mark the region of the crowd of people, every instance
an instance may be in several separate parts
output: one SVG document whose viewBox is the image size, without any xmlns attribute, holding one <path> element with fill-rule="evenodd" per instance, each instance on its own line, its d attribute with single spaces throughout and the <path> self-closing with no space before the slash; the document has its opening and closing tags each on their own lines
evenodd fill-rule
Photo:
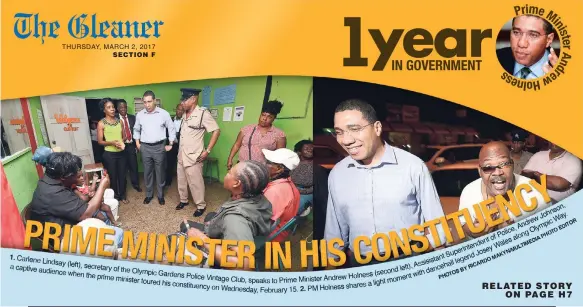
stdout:
<svg viewBox="0 0 583 307">
<path fill-rule="evenodd" d="M 405 229 L 444 216 L 442 205 L 430 172 L 424 162 L 413 154 L 390 145 L 381 138 L 382 126 L 373 107 L 365 101 L 354 99 L 341 102 L 334 112 L 334 134 L 338 142 L 347 152 L 348 156 L 334 166 L 326 179 L 325 171 L 315 171 L 323 179 L 316 179 L 316 207 L 325 202 L 325 225 L 322 237 L 327 240 L 341 238 L 349 256 L 348 266 L 360 266 L 353 251 L 358 250 L 363 259 L 372 246 L 362 243 L 357 249 L 352 243 L 361 235 L 372 239 L 376 234 Z M 469 209 L 472 221 L 461 220 L 466 237 L 479 237 L 522 219 L 558 202 L 575 193 L 581 181 L 582 171 L 582 161 L 556 144 L 550 143 L 549 149 L 530 154 L 524 150 L 526 136 L 525 132 L 515 132 L 511 148 L 501 141 L 493 141 L 482 146 L 478 159 L 479 178 L 464 187 L 459 202 L 459 209 Z M 546 188 L 551 199 L 547 203 L 541 192 L 531 185 L 532 191 L 524 191 L 526 199 L 536 198 L 539 204 L 535 212 L 523 212 L 518 218 L 509 213 L 511 220 L 495 227 L 489 227 L 478 233 L 473 232 L 485 223 L 483 215 L 474 211 L 474 205 L 499 195 L 508 198 L 507 191 L 512 190 L 519 184 L 531 184 L 531 178 L 540 184 L 542 175 L 546 175 Z M 450 227 L 446 225 L 437 227 L 437 236 L 440 242 L 436 242 L 429 230 L 423 233 L 431 245 L 429 250 L 447 247 L 443 227 Z M 378 243 L 380 258 L 391 249 L 381 239 Z M 498 214 L 492 218 L 497 219 L 500 213 L 500 204 L 494 202 L 489 205 Z M 404 257 L 404 252 L 398 249 L 399 259 Z M 329 253 L 329 257 L 338 257 Z M 409 242 L 416 245 L 420 242 Z M 391 260 L 395 257 L 385 257 Z M 370 264 L 379 262 L 374 260 Z"/>
<path fill-rule="evenodd" d="M 45 173 L 39 181 L 30 204 L 30 219 L 42 222 L 54 222 L 60 225 L 100 225 L 115 229 L 117 245 L 122 243 L 123 230 L 115 215 L 117 207 L 129 203 L 126 191 L 127 174 L 129 165 L 131 182 L 136 190 L 141 191 L 137 173 L 137 154 L 141 155 L 144 168 L 145 194 L 143 205 L 150 204 L 154 196 L 154 186 L 159 204 L 165 205 L 164 192 L 173 167 L 176 173 L 180 202 L 175 209 L 182 210 L 189 205 L 189 191 L 196 208 L 192 216 L 201 217 L 206 210 L 203 164 L 219 140 L 220 132 L 219 126 L 209 111 L 197 104 L 201 90 L 184 88 L 173 120 L 168 112 L 155 104 L 156 97 L 152 91 L 146 91 L 142 98 L 145 108 L 134 116 L 127 114 L 127 106 L 125 102 L 116 103 L 107 97 L 98 103 L 105 116 L 96 125 L 96 142 L 104 149 L 101 158 L 104 168 L 104 172 L 87 183 L 81 159 L 69 152 L 59 152 L 43 147 L 38 148 L 33 159 L 44 167 Z M 186 220 L 180 225 L 180 232 L 192 236 L 231 240 L 260 241 L 270 240 L 281 242 L 289 239 L 289 229 L 281 229 L 293 219 L 306 214 L 311 208 L 313 186 L 312 173 L 313 146 L 311 140 L 302 140 L 295 145 L 294 150 L 287 149 L 285 132 L 273 125 L 283 106 L 280 101 L 269 101 L 263 105 L 258 123 L 244 126 L 240 131 L 233 145 L 226 164 L 228 169 L 223 181 L 224 188 L 230 192 L 230 198 L 215 212 L 206 213 L 204 224 Z M 104 195 L 108 189 L 119 202 L 108 204 Z M 205 132 L 212 134 L 206 148 L 204 142 Z M 221 262 L 219 251 L 217 261 Z"/>
</svg>

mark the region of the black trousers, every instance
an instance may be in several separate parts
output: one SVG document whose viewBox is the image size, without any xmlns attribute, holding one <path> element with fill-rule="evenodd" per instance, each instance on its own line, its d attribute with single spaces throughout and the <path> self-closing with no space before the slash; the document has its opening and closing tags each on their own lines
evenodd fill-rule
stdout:
<svg viewBox="0 0 583 307">
<path fill-rule="evenodd" d="M 137 157 L 137 151 L 136 146 L 134 142 L 128 144 L 126 142 L 124 152 L 127 160 L 127 170 L 129 170 L 131 183 L 134 188 L 138 188 L 139 186 L 138 168 Z"/>
<path fill-rule="evenodd" d="M 94 157 L 95 164 L 96 163 L 101 163 L 103 162 L 103 158 L 104 148 L 101 144 L 100 146 L 97 141 L 92 141 L 92 146 Z"/>
<path fill-rule="evenodd" d="M 110 179 L 110 187 L 114 190 L 116 200 L 126 200 L 126 183 L 127 161 L 126 156 L 124 152 L 114 152 L 104 151 L 103 156 L 103 164 L 109 175 Z"/>
<path fill-rule="evenodd" d="M 166 176 L 165 184 L 166 186 L 170 186 L 172 182 L 173 178 L 176 173 L 177 167 L 177 159 L 179 145 L 177 144 L 179 143 L 175 143 L 170 151 L 166 152 L 167 157 Z"/>
</svg>

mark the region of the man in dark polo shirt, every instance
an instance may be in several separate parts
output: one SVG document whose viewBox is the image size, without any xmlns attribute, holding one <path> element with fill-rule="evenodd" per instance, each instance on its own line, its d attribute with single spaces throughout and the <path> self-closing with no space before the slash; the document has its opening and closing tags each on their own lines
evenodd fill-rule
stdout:
<svg viewBox="0 0 583 307">
<path fill-rule="evenodd" d="M 57 152 L 50 155 L 47 160 L 45 167 L 45 175 L 39 181 L 31 202 L 31 211 L 30 220 L 38 221 L 42 223 L 50 222 L 58 224 L 63 228 L 66 224 L 73 226 L 85 219 L 93 217 L 102 205 L 104 192 L 109 186 L 109 178 L 105 173 L 102 177 L 94 197 L 89 202 L 85 202 L 75 194 L 73 187 L 76 183 L 79 176 L 83 176 L 82 169 L 82 160 L 78 157 L 69 152 Z"/>
</svg>

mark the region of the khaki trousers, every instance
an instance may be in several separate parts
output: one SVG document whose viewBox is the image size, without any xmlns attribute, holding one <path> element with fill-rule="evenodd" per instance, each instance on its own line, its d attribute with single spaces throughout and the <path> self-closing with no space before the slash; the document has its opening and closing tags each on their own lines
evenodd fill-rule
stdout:
<svg viewBox="0 0 583 307">
<path fill-rule="evenodd" d="M 205 194 L 205 186 L 203 176 L 203 163 L 197 163 L 188 167 L 184 167 L 180 154 L 178 155 L 177 172 L 178 190 L 181 203 L 188 203 L 188 193 L 189 187 L 194 203 L 198 209 L 206 209 Z"/>
</svg>

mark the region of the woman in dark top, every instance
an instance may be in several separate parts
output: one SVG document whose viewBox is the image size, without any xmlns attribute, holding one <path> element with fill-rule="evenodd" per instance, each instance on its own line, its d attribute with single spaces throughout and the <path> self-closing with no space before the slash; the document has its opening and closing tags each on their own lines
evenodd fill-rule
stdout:
<svg viewBox="0 0 583 307">
<path fill-rule="evenodd" d="M 302 140 L 295 145 L 294 150 L 298 155 L 300 159 L 300 163 L 291 173 L 292 180 L 297 187 L 301 195 L 300 198 L 300 206 L 298 214 L 302 213 L 312 203 L 313 195 L 313 181 L 314 177 L 313 168 L 313 143 L 309 140 Z"/>
<path fill-rule="evenodd" d="M 191 221 L 180 223 L 181 232 L 187 233 L 189 237 L 197 237 L 204 240 L 208 238 L 215 239 L 254 242 L 255 238 L 270 235 L 272 224 L 272 206 L 262 193 L 269 181 L 269 173 L 265 164 L 254 161 L 245 161 L 237 164 L 229 170 L 224 179 L 224 188 L 231 192 L 231 199 L 223 204 L 216 213 L 208 213 L 205 219 L 205 225 Z M 215 245 L 215 264 L 220 265 L 222 256 L 221 245 Z M 238 260 L 237 256 L 227 256 L 227 262 L 237 264 Z M 243 269 L 251 269 L 246 258 Z M 240 253 L 236 247 L 230 247 L 236 253 Z M 205 244 L 204 249 L 208 250 L 211 245 Z"/>
</svg>

